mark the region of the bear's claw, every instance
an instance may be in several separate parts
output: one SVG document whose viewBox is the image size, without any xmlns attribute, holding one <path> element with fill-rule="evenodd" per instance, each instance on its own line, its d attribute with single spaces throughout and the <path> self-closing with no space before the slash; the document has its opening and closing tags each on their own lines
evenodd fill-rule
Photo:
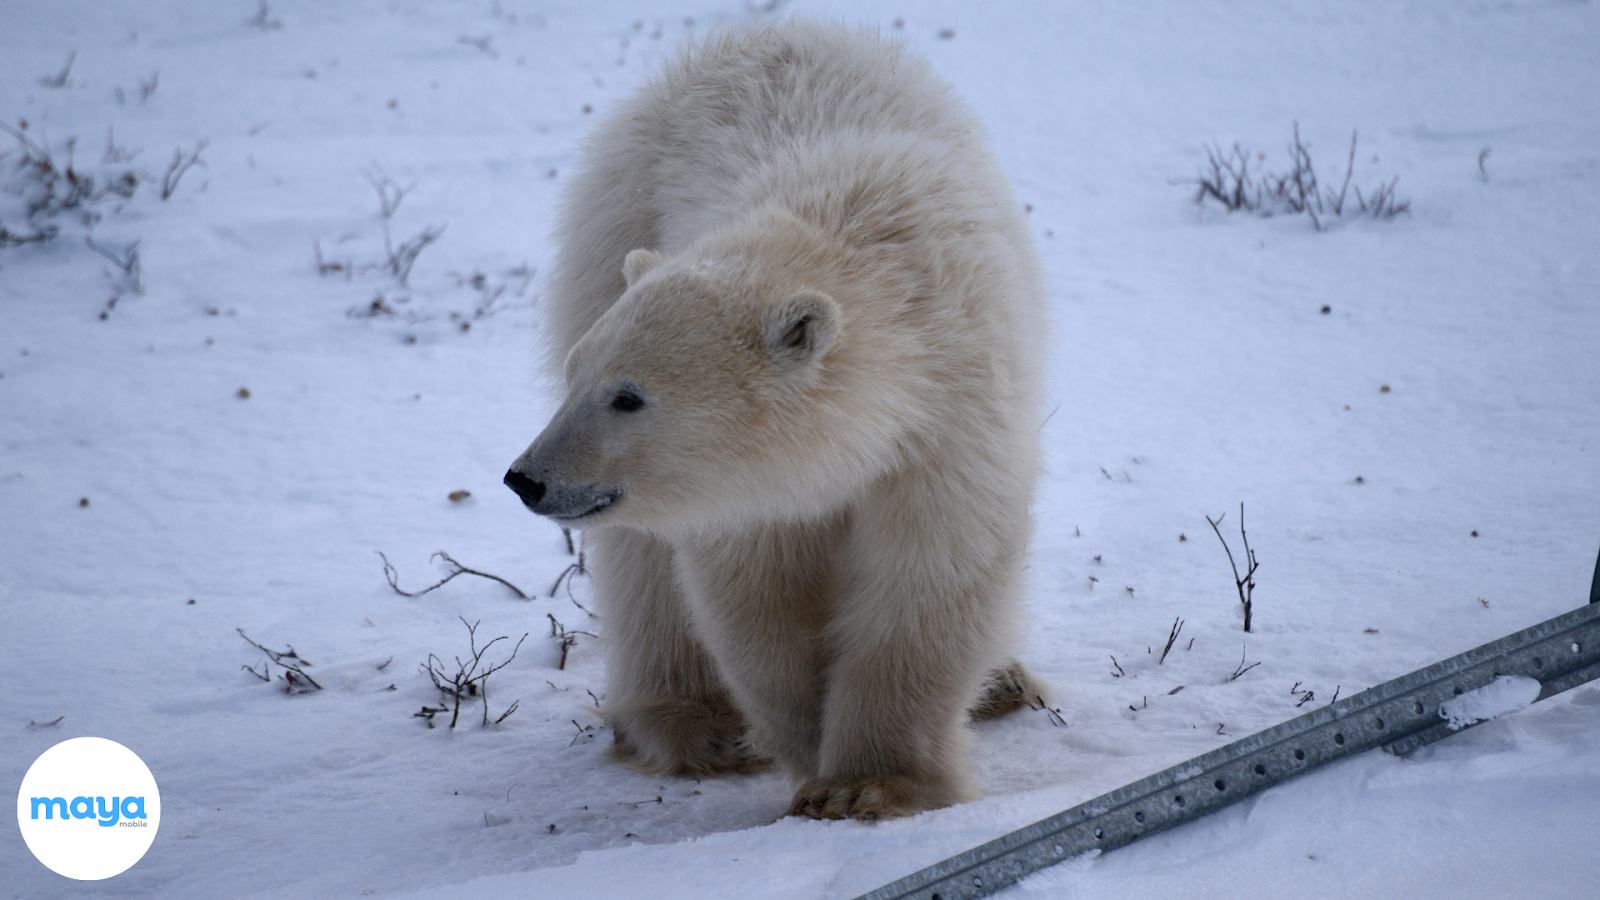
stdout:
<svg viewBox="0 0 1600 900">
<path fill-rule="evenodd" d="M 817 819 L 853 819 L 870 821 L 907 816 L 930 808 L 930 804 L 918 800 L 924 792 L 914 780 L 900 775 L 858 779 L 814 779 L 801 786 L 795 795 L 786 815 Z"/>
</svg>

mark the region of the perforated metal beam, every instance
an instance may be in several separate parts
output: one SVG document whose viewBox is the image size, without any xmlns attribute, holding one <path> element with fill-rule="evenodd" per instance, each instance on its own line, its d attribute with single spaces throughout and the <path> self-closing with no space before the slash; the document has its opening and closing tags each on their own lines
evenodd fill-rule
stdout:
<svg viewBox="0 0 1600 900">
<path fill-rule="evenodd" d="M 1202 816 L 1323 765 L 1378 747 L 1401 754 L 1453 733 L 1440 714 L 1440 705 L 1457 695 L 1486 686 L 1500 675 L 1526 676 L 1541 682 L 1539 700 L 1600 677 L 1600 570 L 1596 568 L 1596 602 L 1326 706 L 1059 813 L 861 896 L 858 900 L 966 900 L 987 896 L 1035 871 L 1092 850 L 1109 851 Z"/>
</svg>

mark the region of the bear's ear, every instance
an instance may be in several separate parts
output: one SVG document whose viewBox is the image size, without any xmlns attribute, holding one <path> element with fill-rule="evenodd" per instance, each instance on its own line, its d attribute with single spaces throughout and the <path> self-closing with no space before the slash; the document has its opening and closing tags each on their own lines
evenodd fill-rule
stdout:
<svg viewBox="0 0 1600 900">
<path fill-rule="evenodd" d="M 626 284 L 630 287 L 646 274 L 666 260 L 665 256 L 647 249 L 639 248 L 628 253 L 623 264 L 623 272 Z"/>
<path fill-rule="evenodd" d="M 768 311 L 764 332 L 765 345 L 770 356 L 779 363 L 802 364 L 819 360 L 837 338 L 839 331 L 839 310 L 835 301 L 825 293 L 807 289 L 792 295 Z"/>
</svg>

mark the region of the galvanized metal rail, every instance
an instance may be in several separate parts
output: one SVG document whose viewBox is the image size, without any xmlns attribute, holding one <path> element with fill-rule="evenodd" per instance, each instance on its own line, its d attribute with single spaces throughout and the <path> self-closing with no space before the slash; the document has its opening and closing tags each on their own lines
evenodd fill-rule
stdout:
<svg viewBox="0 0 1600 900">
<path fill-rule="evenodd" d="M 969 900 L 989 895 L 1035 871 L 1089 851 L 1108 851 L 1202 816 L 1325 764 L 1379 747 L 1397 755 L 1454 733 L 1440 713 L 1440 705 L 1460 694 L 1486 686 L 1500 675 L 1532 677 L 1541 683 L 1539 700 L 1600 677 L 1600 569 L 1598 565 L 1591 604 L 1336 702 L 1123 787 L 932 866 L 862 896 L 856 900 Z"/>
</svg>

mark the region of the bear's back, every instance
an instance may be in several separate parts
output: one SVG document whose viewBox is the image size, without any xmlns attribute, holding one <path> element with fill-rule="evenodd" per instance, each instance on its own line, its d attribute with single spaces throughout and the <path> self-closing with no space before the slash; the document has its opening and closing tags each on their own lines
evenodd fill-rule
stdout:
<svg viewBox="0 0 1600 900">
<path fill-rule="evenodd" d="M 978 144 L 978 124 L 922 60 L 867 32 L 832 23 L 799 21 L 732 29 L 684 51 L 631 105 L 637 123 L 666 160 L 695 160 L 706 166 L 725 167 L 732 178 L 787 146 L 850 134 L 867 135 L 907 132 L 955 145 Z"/>
<path fill-rule="evenodd" d="M 838 24 L 803 21 L 736 27 L 686 49 L 657 76 L 609 113 L 585 143 L 584 167 L 566 193 L 547 329 L 548 359 L 555 374 L 571 347 L 625 290 L 620 268 L 626 253 L 641 246 L 673 256 L 713 229 L 761 204 L 777 202 L 830 232 L 860 231 L 858 244 L 882 237 L 926 261 L 964 257 L 984 271 L 970 273 L 975 280 L 1025 281 L 1023 289 L 999 293 L 1038 296 L 1040 292 L 1031 238 L 974 117 L 922 60 L 872 33 Z M 1040 330 L 1031 324 L 1000 329 L 1009 334 Z M 976 252 L 963 244 L 988 244 Z"/>
<path fill-rule="evenodd" d="M 553 276 L 546 336 L 547 362 L 556 376 L 568 350 L 624 291 L 620 264 L 628 252 L 641 246 L 671 252 L 671 244 L 693 238 L 681 227 L 666 227 L 665 220 L 707 209 L 727 199 L 754 167 L 796 144 L 849 134 L 915 133 L 984 153 L 975 121 L 922 61 L 868 33 L 837 24 L 801 21 L 738 27 L 686 48 L 657 76 L 609 112 L 585 142 L 582 168 L 566 188 L 557 235 L 559 250 Z"/>
</svg>

